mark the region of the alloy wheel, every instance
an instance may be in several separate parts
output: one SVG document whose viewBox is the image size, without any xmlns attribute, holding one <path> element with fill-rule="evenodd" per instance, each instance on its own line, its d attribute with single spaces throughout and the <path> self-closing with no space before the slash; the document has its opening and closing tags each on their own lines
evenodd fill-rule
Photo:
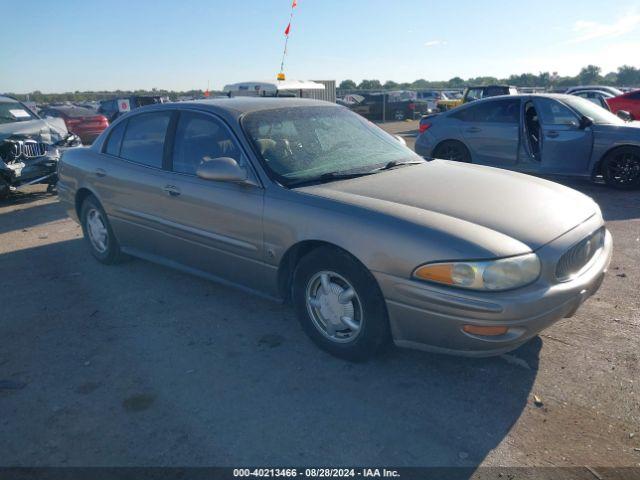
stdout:
<svg viewBox="0 0 640 480">
<path fill-rule="evenodd" d="M 637 183 L 640 179 L 640 155 L 630 152 L 623 152 L 613 157 L 606 165 L 608 176 L 617 184 L 622 186 L 633 185 Z"/>
</svg>

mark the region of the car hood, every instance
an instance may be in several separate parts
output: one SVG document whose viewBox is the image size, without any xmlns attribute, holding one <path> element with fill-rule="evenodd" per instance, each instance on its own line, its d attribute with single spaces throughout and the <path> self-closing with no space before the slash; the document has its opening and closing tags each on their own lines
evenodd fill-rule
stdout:
<svg viewBox="0 0 640 480">
<path fill-rule="evenodd" d="M 0 124 L 0 141 L 10 138 L 28 138 L 48 144 L 54 144 L 59 142 L 68 136 L 68 131 L 64 122 L 62 119 L 57 119 L 47 120 L 38 119 L 26 121 L 9 123 L 5 124 Z"/>
<path fill-rule="evenodd" d="M 422 225 L 429 222 L 429 216 L 423 213 L 430 212 L 449 217 L 449 224 L 458 230 L 460 220 L 489 229 L 516 240 L 535 250 L 577 226 L 595 214 L 600 214 L 598 206 L 588 197 L 576 191 L 558 184 L 531 176 L 494 168 L 439 160 L 435 160 L 424 164 L 406 166 L 372 175 L 317 185 L 296 188 L 296 191 L 318 196 L 401 217 Z"/>
</svg>

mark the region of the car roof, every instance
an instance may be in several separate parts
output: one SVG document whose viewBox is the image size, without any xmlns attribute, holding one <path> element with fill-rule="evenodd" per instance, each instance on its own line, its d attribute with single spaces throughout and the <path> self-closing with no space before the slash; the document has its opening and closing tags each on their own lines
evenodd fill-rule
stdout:
<svg viewBox="0 0 640 480">
<path fill-rule="evenodd" d="M 7 101 L 18 102 L 18 100 L 10 96 L 4 95 L 0 95 L 0 101 L 4 101 L 5 102 Z"/>
<path fill-rule="evenodd" d="M 502 88 L 518 88 L 516 87 L 511 85 L 503 84 L 493 84 L 489 85 L 471 85 L 466 88 L 497 88 L 495 87 Z"/>
<path fill-rule="evenodd" d="M 337 108 L 344 108 L 334 103 L 317 100 L 292 97 L 233 97 L 229 98 L 221 98 L 189 101 L 151 105 L 133 111 L 147 111 L 169 107 L 182 108 L 191 106 L 218 112 L 224 111 L 233 116 L 237 117 L 250 112 L 282 108 L 305 107 L 334 106 Z"/>
<path fill-rule="evenodd" d="M 463 104 L 463 106 L 469 106 L 477 104 L 481 102 L 486 102 L 503 99 L 508 99 L 529 98 L 534 97 L 553 98 L 558 99 L 575 98 L 574 95 L 567 94 L 545 93 L 519 93 L 521 94 L 506 95 L 502 95 L 487 97 Z"/>
</svg>

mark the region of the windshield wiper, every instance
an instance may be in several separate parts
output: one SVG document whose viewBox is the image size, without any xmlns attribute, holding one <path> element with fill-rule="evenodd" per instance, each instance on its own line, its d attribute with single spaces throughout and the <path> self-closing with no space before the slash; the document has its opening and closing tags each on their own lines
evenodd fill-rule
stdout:
<svg viewBox="0 0 640 480">
<path fill-rule="evenodd" d="M 383 166 L 375 169 L 371 171 L 372 173 L 387 170 L 389 170 L 393 168 L 401 166 L 408 165 L 421 164 L 426 162 L 422 160 L 414 161 L 402 161 L 394 160 L 389 162 Z"/>
<path fill-rule="evenodd" d="M 373 174 L 378 172 L 376 171 L 346 172 L 335 171 L 324 173 L 319 176 L 310 179 L 302 180 L 298 182 L 289 183 L 288 186 L 293 187 L 300 186 L 306 184 L 322 183 L 337 180 L 341 180 L 355 178 Z"/>
</svg>

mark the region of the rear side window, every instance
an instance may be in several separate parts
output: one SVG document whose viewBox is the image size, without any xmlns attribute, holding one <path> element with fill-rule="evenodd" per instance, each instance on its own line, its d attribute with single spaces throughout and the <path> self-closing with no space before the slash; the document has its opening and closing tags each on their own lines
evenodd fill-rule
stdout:
<svg viewBox="0 0 640 480">
<path fill-rule="evenodd" d="M 150 113 L 140 114 L 130 118 L 124 135 L 120 152 L 120 156 L 125 159 L 148 166 L 158 168 L 162 168 L 164 145 L 167 128 L 171 117 L 172 112 L 158 112 L 156 113 Z"/>
<path fill-rule="evenodd" d="M 502 95 L 509 94 L 509 90 L 508 88 L 500 87 L 487 87 L 484 92 L 484 97 L 488 97 Z"/>
<path fill-rule="evenodd" d="M 473 121 L 479 122 L 515 124 L 519 123 L 519 119 L 520 99 L 506 100 L 499 100 L 483 102 L 470 108 L 472 115 Z"/>
<path fill-rule="evenodd" d="M 104 152 L 110 155 L 119 156 L 123 136 L 126 126 L 127 121 L 123 121 L 114 127 L 109 135 Z"/>
<path fill-rule="evenodd" d="M 190 112 L 181 112 L 176 132 L 173 156 L 173 171 L 181 173 L 195 174 L 198 167 L 203 161 L 220 157 L 229 157 L 235 159 L 241 166 L 243 162 L 241 151 L 227 129 L 219 120 L 206 115 Z"/>
<path fill-rule="evenodd" d="M 627 97 L 630 99 L 636 100 L 640 100 L 640 90 L 633 92 L 628 95 Z"/>
</svg>

